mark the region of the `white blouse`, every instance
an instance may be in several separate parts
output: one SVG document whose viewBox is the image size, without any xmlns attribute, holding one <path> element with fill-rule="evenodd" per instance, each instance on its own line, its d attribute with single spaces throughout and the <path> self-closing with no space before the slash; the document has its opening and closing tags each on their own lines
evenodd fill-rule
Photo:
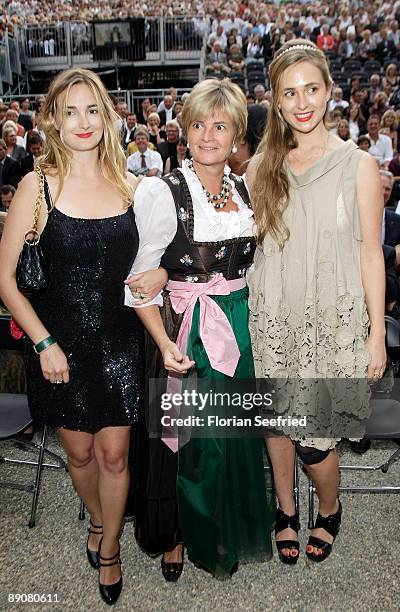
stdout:
<svg viewBox="0 0 400 612">
<path fill-rule="evenodd" d="M 162 257 L 166 249 L 172 241 L 177 231 L 177 217 L 175 203 L 169 186 L 162 180 L 156 177 L 145 177 L 140 183 L 135 192 L 134 199 L 134 209 L 139 238 L 139 250 L 131 270 L 131 275 L 137 274 L 144 271 L 158 269 Z M 251 236 L 255 235 L 256 229 L 253 217 L 253 213 L 243 201 L 235 186 L 233 180 L 230 181 L 232 189 L 232 200 L 238 206 L 238 211 L 218 212 L 208 200 L 200 182 L 196 175 L 187 165 L 185 159 L 179 171 L 184 175 L 192 198 L 194 221 L 194 241 L 222 241 L 233 238 Z M 129 287 L 125 287 L 125 305 L 138 307 L 138 302 L 132 296 Z M 152 301 L 142 306 L 153 304 L 162 305 L 161 294 Z M 229 174 L 230 168 L 225 166 L 225 172 Z"/>
</svg>

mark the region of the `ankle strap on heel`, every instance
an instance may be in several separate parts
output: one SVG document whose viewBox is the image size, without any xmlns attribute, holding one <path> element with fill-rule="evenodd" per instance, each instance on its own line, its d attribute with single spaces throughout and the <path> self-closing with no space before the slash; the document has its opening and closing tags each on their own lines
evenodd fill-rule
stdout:
<svg viewBox="0 0 400 612">
<path fill-rule="evenodd" d="M 90 518 L 90 525 L 88 528 L 88 532 L 97 535 L 102 535 L 103 533 L 103 526 L 101 525 L 95 525 Z"/>
</svg>

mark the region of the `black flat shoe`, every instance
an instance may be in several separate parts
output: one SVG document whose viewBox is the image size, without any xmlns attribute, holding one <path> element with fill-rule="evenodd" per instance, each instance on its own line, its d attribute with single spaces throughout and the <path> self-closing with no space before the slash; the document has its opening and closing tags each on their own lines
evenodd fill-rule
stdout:
<svg viewBox="0 0 400 612">
<path fill-rule="evenodd" d="M 86 551 L 88 560 L 90 565 L 95 569 L 99 569 L 99 552 L 97 549 L 96 551 L 89 549 L 88 545 L 89 539 L 88 535 L 86 546 Z M 90 519 L 90 526 L 88 529 L 89 534 L 92 533 L 92 534 L 101 535 L 103 534 L 103 530 L 102 526 L 98 526 L 93 524 Z"/>
<path fill-rule="evenodd" d="M 358 441 L 350 441 L 350 446 L 352 451 L 358 454 L 363 454 L 367 452 L 370 448 L 371 444 L 371 440 L 364 438 Z"/>
<path fill-rule="evenodd" d="M 282 563 L 292 565 L 296 564 L 299 557 L 299 542 L 294 540 L 281 540 L 276 542 L 279 558 Z M 291 528 L 297 534 L 300 528 L 298 512 L 292 516 L 286 515 L 279 507 L 276 512 L 275 532 L 275 536 L 280 532 L 287 528 Z M 282 551 L 284 549 L 289 549 L 289 555 L 285 555 Z"/>
<path fill-rule="evenodd" d="M 319 538 L 310 535 L 306 549 L 306 554 L 309 559 L 315 562 L 322 562 L 331 554 L 333 543 L 331 544 Z M 335 539 L 339 531 L 341 521 L 342 507 L 339 499 L 339 506 L 337 512 L 331 515 L 325 517 L 318 513 L 314 528 L 322 528 L 330 534 Z M 315 554 L 314 549 L 316 548 L 321 550 L 321 554 Z"/>
<path fill-rule="evenodd" d="M 106 604 L 111 605 L 115 604 L 121 594 L 123 581 L 121 571 L 121 576 L 118 582 L 110 585 L 104 585 L 100 583 L 100 576 L 99 579 L 99 591 L 101 596 L 103 600 Z M 99 553 L 99 567 L 109 567 L 117 564 L 121 565 L 120 554 L 120 549 L 118 549 L 118 553 L 110 558 L 103 558 L 100 552 L 101 544 L 100 540 Z"/>
<path fill-rule="evenodd" d="M 166 581 L 171 582 L 177 582 L 179 579 L 182 573 L 184 563 L 183 558 L 184 554 L 184 550 L 182 548 L 182 562 L 165 562 L 163 554 L 161 561 L 161 565 L 162 573 Z"/>
</svg>

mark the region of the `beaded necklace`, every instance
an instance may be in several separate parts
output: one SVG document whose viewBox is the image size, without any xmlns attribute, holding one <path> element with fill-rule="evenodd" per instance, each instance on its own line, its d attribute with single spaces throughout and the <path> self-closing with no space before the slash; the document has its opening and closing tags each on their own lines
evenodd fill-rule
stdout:
<svg viewBox="0 0 400 612">
<path fill-rule="evenodd" d="M 230 191 L 230 186 L 228 176 L 224 173 L 222 181 L 222 185 L 221 190 L 219 194 L 212 194 L 200 183 L 209 203 L 216 209 L 220 209 L 224 208 L 227 204 L 229 199 Z M 187 163 L 187 167 L 198 177 L 193 164 L 193 162 L 190 158 Z"/>
</svg>

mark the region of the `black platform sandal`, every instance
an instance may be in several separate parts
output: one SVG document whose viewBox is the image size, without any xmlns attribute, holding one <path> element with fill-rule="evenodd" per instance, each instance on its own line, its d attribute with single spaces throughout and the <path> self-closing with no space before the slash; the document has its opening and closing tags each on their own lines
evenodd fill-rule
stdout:
<svg viewBox="0 0 400 612">
<path fill-rule="evenodd" d="M 161 559 L 161 565 L 162 573 L 166 581 L 171 582 L 177 582 L 179 579 L 182 573 L 184 562 L 184 546 L 182 549 L 182 562 L 165 562 L 164 557 L 164 553 Z"/>
<path fill-rule="evenodd" d="M 306 554 L 309 559 L 315 562 L 322 562 L 329 556 L 332 550 L 333 542 L 331 544 L 319 538 L 310 535 L 306 549 Z M 342 513 L 342 507 L 339 499 L 339 506 L 337 512 L 331 515 L 325 517 L 318 513 L 314 528 L 322 528 L 330 534 L 335 539 L 339 531 Z M 314 554 L 314 548 L 319 548 L 322 552 L 322 554 Z"/>
<path fill-rule="evenodd" d="M 98 550 L 96 551 L 89 549 L 88 545 L 89 541 L 89 535 L 88 536 L 86 546 L 86 551 L 88 560 L 90 565 L 95 569 L 99 569 L 99 554 Z M 103 533 L 103 526 L 94 525 L 90 519 L 90 526 L 88 529 L 88 534 L 102 535 Z"/>
<path fill-rule="evenodd" d="M 276 545 L 280 561 L 284 563 L 293 565 L 296 564 L 299 557 L 299 542 L 294 540 L 283 540 L 279 541 L 276 541 Z M 286 515 L 279 507 L 276 512 L 275 536 L 286 528 L 290 528 L 296 532 L 296 535 L 300 528 L 298 512 L 292 516 Z M 289 549 L 289 555 L 285 555 L 282 551 L 284 549 Z M 293 551 L 297 551 L 296 555 Z"/>
<path fill-rule="evenodd" d="M 121 594 L 123 581 L 121 571 L 121 576 L 118 582 L 110 585 L 104 585 L 100 583 L 100 574 L 99 577 L 99 591 L 101 596 L 103 600 L 106 604 L 111 605 L 115 604 Z M 99 552 L 99 569 L 102 567 L 109 567 L 117 564 L 121 565 L 120 554 L 120 547 L 117 553 L 113 556 L 109 558 L 102 557 L 100 551 L 101 545 L 100 541 Z M 102 563 L 105 561 L 107 563 Z"/>
</svg>

